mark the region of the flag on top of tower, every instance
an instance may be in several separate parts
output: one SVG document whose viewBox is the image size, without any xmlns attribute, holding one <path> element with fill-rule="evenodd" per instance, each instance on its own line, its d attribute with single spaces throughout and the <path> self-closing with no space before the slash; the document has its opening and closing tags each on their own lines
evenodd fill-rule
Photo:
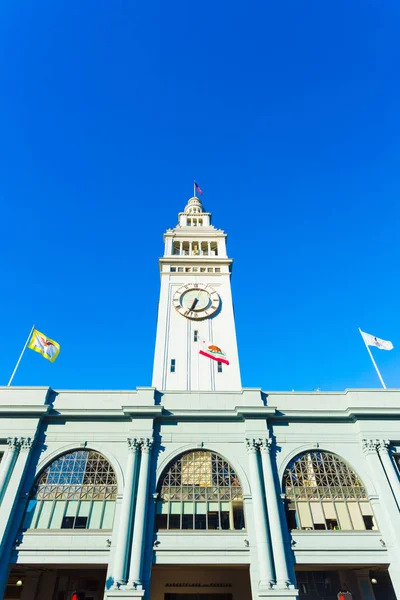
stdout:
<svg viewBox="0 0 400 600">
<path fill-rule="evenodd" d="M 222 349 L 212 343 L 202 340 L 202 343 L 200 347 L 199 354 L 200 354 L 218 362 L 225 363 L 223 364 L 229 365 L 229 361 L 227 358 L 226 353 L 222 351 Z"/>
<path fill-rule="evenodd" d="M 392 350 L 394 346 L 392 342 L 378 338 L 377 337 L 370 334 L 364 332 L 360 330 L 360 332 L 363 338 L 365 343 L 369 346 L 374 346 L 380 349 L 385 350 Z"/>
<path fill-rule="evenodd" d="M 195 189 L 199 194 L 200 195 L 204 194 L 203 193 L 200 187 L 196 181 L 194 181 Z"/>
</svg>

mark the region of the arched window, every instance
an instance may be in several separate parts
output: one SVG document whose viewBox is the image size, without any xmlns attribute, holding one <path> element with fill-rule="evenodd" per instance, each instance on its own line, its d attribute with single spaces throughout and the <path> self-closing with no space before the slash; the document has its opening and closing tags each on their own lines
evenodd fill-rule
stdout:
<svg viewBox="0 0 400 600">
<path fill-rule="evenodd" d="M 195 450 L 182 455 L 171 465 L 167 469 L 162 476 L 158 487 L 159 497 L 156 522 L 157 529 L 182 530 L 191 530 L 195 529 L 208 530 L 244 529 L 243 494 L 237 474 L 227 461 L 217 454 L 207 451 Z"/>
<path fill-rule="evenodd" d="M 37 529 L 112 529 L 117 488 L 116 474 L 110 464 L 99 452 L 84 450 L 79 450 L 62 455 L 56 459 L 42 472 L 33 489 L 33 495 L 29 503 L 23 527 Z"/>
<path fill-rule="evenodd" d="M 369 502 L 366 490 L 361 480 L 347 463 L 334 454 L 320 451 L 308 451 L 294 458 L 288 465 L 284 474 L 284 489 L 287 501 L 287 512 L 289 528 L 307 530 L 355 530 L 376 529 L 373 512 Z"/>
</svg>

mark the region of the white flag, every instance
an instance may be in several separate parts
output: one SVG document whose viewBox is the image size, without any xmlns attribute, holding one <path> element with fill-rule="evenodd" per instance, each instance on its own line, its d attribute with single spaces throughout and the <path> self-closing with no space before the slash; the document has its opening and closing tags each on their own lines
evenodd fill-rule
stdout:
<svg viewBox="0 0 400 600">
<path fill-rule="evenodd" d="M 370 334 L 364 332 L 360 330 L 360 332 L 366 344 L 370 346 L 374 346 L 382 350 L 391 350 L 393 349 L 393 345 L 391 341 L 384 340 L 376 337 Z"/>
</svg>

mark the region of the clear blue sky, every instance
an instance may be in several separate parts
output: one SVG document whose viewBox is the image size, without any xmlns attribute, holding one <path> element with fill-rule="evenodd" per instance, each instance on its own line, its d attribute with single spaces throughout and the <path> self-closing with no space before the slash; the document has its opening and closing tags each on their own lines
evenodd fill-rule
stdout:
<svg viewBox="0 0 400 600">
<path fill-rule="evenodd" d="M 177 223 L 177 216 L 191 194 L 193 177 L 202 185 L 205 208 L 213 213 L 213 224 L 229 233 L 228 251 L 235 260 L 232 280 L 243 385 L 271 390 L 341 390 L 347 387 L 379 387 L 379 383 L 356 327 L 394 342 L 394 352 L 373 350 L 388 387 L 400 387 L 399 251 L 400 159 L 399 3 L 394 0 L 249 2 L 150 2 L 90 0 L 83 2 L 26 1 L 1 3 L 0 36 L 1 92 L 0 96 L 1 306 L 0 383 L 6 384 L 32 323 L 62 344 L 59 358 L 54 365 L 28 350 L 14 381 L 15 385 L 49 385 L 55 388 L 133 388 L 151 383 L 159 283 L 158 258 L 163 252 L 162 233 Z"/>
</svg>

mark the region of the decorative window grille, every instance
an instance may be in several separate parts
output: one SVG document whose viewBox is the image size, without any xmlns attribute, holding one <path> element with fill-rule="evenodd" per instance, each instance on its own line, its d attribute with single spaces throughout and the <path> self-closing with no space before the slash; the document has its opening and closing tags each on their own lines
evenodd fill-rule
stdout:
<svg viewBox="0 0 400 600">
<path fill-rule="evenodd" d="M 29 502 L 27 511 L 23 526 L 38 529 L 112 529 L 117 488 L 117 483 L 115 473 L 109 462 L 99 453 L 94 451 L 78 450 L 61 456 L 51 463 L 41 475 L 36 483 L 33 496 Z"/>
<path fill-rule="evenodd" d="M 179 457 L 167 470 L 162 477 L 158 489 L 160 499 L 157 504 L 157 514 L 156 525 L 157 529 L 191 530 L 195 529 L 210 530 L 225 530 L 244 529 L 243 494 L 237 474 L 227 461 L 217 454 L 207 451 L 194 450 Z"/>
<path fill-rule="evenodd" d="M 376 529 L 373 512 L 369 502 L 366 490 L 361 480 L 345 461 L 332 453 L 317 451 L 308 451 L 294 458 L 287 467 L 284 474 L 284 486 L 287 502 L 288 525 L 292 529 L 315 530 L 355 530 Z"/>
</svg>

